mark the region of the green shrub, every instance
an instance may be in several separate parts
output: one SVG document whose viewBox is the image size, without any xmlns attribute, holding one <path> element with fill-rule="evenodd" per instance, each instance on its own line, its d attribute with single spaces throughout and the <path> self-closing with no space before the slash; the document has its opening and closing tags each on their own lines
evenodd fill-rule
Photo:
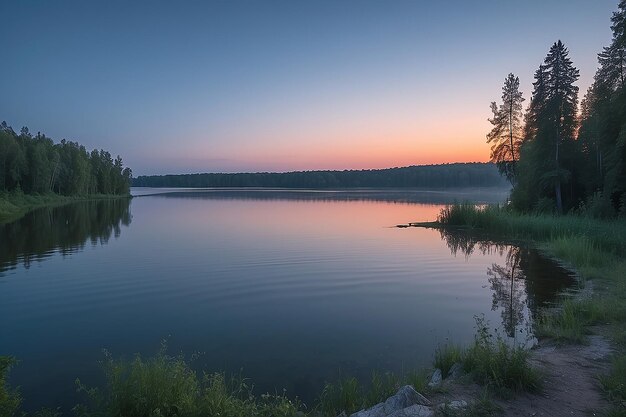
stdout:
<svg viewBox="0 0 626 417">
<path fill-rule="evenodd" d="M 488 327 L 483 318 L 476 317 L 477 331 L 474 342 L 466 351 L 463 362 L 464 368 L 479 383 L 495 389 L 498 393 L 503 394 L 509 391 L 526 391 L 535 392 L 540 390 L 541 386 L 540 374 L 528 364 L 529 351 L 520 346 L 509 346 L 504 340 L 489 333 Z"/>
</svg>

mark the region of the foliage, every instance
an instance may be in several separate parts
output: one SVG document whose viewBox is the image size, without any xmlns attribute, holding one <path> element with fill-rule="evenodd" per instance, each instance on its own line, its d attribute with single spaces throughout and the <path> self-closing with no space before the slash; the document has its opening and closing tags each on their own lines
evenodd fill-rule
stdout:
<svg viewBox="0 0 626 417">
<path fill-rule="evenodd" d="M 568 50 L 559 39 L 550 49 L 543 63 L 535 73 L 534 87 L 530 104 L 527 111 L 524 144 L 521 150 L 518 171 L 518 181 L 512 202 L 519 208 L 529 210 L 542 197 L 555 199 L 557 213 L 562 213 L 565 208 L 571 208 L 578 200 L 576 180 L 578 162 L 580 154 L 576 142 L 578 87 L 574 85 L 580 75 L 568 56 Z M 561 189 L 563 184 L 571 184 L 564 196 Z"/>
<path fill-rule="evenodd" d="M 541 389 L 541 380 L 539 372 L 528 364 L 529 351 L 521 346 L 510 346 L 500 337 L 495 337 L 489 333 L 487 325 L 483 318 L 476 317 L 477 331 L 474 343 L 465 351 L 463 365 L 465 370 L 470 373 L 477 382 L 492 388 L 499 393 L 505 393 L 510 390 L 515 391 L 528 391 L 535 392 Z"/>
<path fill-rule="evenodd" d="M 544 213 L 555 211 L 559 213 L 579 207 L 589 216 L 605 218 L 626 212 L 624 206 L 626 188 L 626 2 L 621 0 L 611 20 L 612 42 L 598 54 L 599 67 L 580 107 L 580 118 L 577 114 L 578 87 L 574 85 L 579 75 L 568 56 L 568 51 L 560 41 L 555 43 L 534 75 L 533 91 L 529 106 L 525 116 L 524 139 L 516 172 L 517 180 L 511 198 L 513 204 L 517 209 L 529 211 L 534 209 Z"/>
<path fill-rule="evenodd" d="M 253 396 L 252 389 L 245 379 L 235 377 L 229 378 L 220 373 L 206 374 L 201 378 L 193 371 L 182 356 L 168 356 L 164 345 L 153 358 L 145 359 L 138 355 L 131 361 L 115 360 L 107 353 L 103 365 L 107 382 L 104 389 L 88 388 L 77 380 L 79 391 L 85 393 L 89 404 L 76 406 L 74 412 L 81 417 L 188 417 L 213 416 L 236 417 L 240 416 L 263 417 L 284 417 L 297 415 L 302 405 L 298 402 L 293 402 L 283 395 L 264 394 L 259 397 Z"/>
<path fill-rule="evenodd" d="M 18 135 L 5 121 L 0 126 L 0 192 L 17 192 L 22 191 L 27 194 L 57 193 L 66 196 L 96 194 L 128 194 L 132 175 L 130 168 L 125 168 L 119 156 L 114 160 L 109 152 L 102 150 L 94 150 L 90 153 L 82 146 L 75 142 L 63 140 L 55 144 L 51 139 L 40 133 L 33 136 L 25 126 Z"/>
<path fill-rule="evenodd" d="M 501 174 L 505 175 L 510 182 L 514 184 L 516 164 L 519 159 L 519 151 L 523 140 L 522 117 L 522 102 L 524 101 L 522 94 L 519 90 L 519 78 L 511 73 L 506 77 L 502 92 L 502 103 L 499 107 L 495 102 L 491 102 L 491 109 L 494 117 L 488 120 L 494 126 L 487 136 L 487 142 L 492 143 L 490 160 L 496 163 Z"/>
</svg>

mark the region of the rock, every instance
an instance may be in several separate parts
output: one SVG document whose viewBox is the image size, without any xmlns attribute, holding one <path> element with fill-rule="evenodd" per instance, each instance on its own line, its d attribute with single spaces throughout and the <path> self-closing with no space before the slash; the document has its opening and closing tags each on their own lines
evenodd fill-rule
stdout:
<svg viewBox="0 0 626 417">
<path fill-rule="evenodd" d="M 343 411 L 336 417 L 347 417 L 347 415 L 345 411 Z"/>
<path fill-rule="evenodd" d="M 434 411 L 429 407 L 421 405 L 416 404 L 411 406 L 395 412 L 386 417 L 434 417 Z"/>
<path fill-rule="evenodd" d="M 442 381 L 442 373 L 441 371 L 438 367 L 434 372 L 429 383 L 428 384 L 429 387 L 435 387 L 440 385 Z"/>
<path fill-rule="evenodd" d="M 399 409 L 404 408 L 417 404 L 417 405 L 430 406 L 432 405 L 430 401 L 425 397 L 414 389 L 411 385 L 405 385 L 399 389 L 397 393 L 393 396 L 388 398 L 384 403 L 388 406 L 395 406 Z"/>
<path fill-rule="evenodd" d="M 438 404 L 437 408 L 443 410 L 443 409 L 456 411 L 461 410 L 467 407 L 468 405 L 467 401 L 461 400 L 457 400 L 446 403 Z"/>
<path fill-rule="evenodd" d="M 360 411 L 351 415 L 351 417 L 387 417 L 393 414 L 393 413 L 402 411 L 407 408 L 416 405 L 428 408 L 432 404 L 429 400 L 419 393 L 410 385 L 407 385 L 400 388 L 396 394 L 390 397 L 384 402 L 378 404 L 368 409 Z M 403 416 L 403 414 L 399 414 L 397 417 Z M 407 416 L 414 416 L 412 415 L 407 414 Z M 419 414 L 413 414 L 416 416 Z"/>
<path fill-rule="evenodd" d="M 452 365 L 452 366 L 448 372 L 448 378 L 456 378 L 460 377 L 463 373 L 463 367 L 461 363 L 457 362 Z"/>
</svg>

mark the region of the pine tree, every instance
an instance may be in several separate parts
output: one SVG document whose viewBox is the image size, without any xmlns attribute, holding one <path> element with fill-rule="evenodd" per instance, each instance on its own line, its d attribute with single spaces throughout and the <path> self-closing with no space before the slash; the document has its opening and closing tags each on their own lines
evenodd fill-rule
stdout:
<svg viewBox="0 0 626 417">
<path fill-rule="evenodd" d="M 510 182 L 514 183 L 516 164 L 519 159 L 519 152 L 523 137 L 522 125 L 521 121 L 522 117 L 522 102 L 524 101 L 522 94 L 519 90 L 519 78 L 511 73 L 506 77 L 502 91 L 502 104 L 498 107 L 495 101 L 491 103 L 491 109 L 493 113 L 493 118 L 488 119 L 493 126 L 492 130 L 487 134 L 487 142 L 492 143 L 491 152 L 491 161 L 496 163 L 501 174 L 505 175 Z"/>
<path fill-rule="evenodd" d="M 588 161 L 594 162 L 590 167 L 595 173 L 595 180 L 587 185 L 588 194 L 602 192 L 601 198 L 615 210 L 620 210 L 626 214 L 626 44 L 626 0 L 621 0 L 611 20 L 613 34 L 612 43 L 597 56 L 600 66 L 595 76 L 593 84 L 585 97 L 579 138 Z"/>
<path fill-rule="evenodd" d="M 528 197 L 524 198 L 525 204 L 535 204 L 542 197 L 555 199 L 557 213 L 562 213 L 564 207 L 562 185 L 572 180 L 576 164 L 576 144 L 578 87 L 574 85 L 579 76 L 579 72 L 573 65 L 568 56 L 568 51 L 561 41 L 557 41 L 551 48 L 543 63 L 535 73 L 534 88 L 531 101 L 526 116 L 525 138 L 530 144 L 521 152 L 526 177 L 521 185 L 525 190 L 520 190 L 517 194 L 535 195 L 535 199 Z M 571 186 L 568 202 L 574 204 L 576 187 Z"/>
</svg>

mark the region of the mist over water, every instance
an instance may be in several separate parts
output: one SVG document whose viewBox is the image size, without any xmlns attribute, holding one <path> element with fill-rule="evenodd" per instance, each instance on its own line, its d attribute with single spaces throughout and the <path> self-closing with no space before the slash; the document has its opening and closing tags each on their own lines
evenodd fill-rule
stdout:
<svg viewBox="0 0 626 417">
<path fill-rule="evenodd" d="M 163 339 L 167 339 L 170 353 L 199 354 L 193 365 L 196 369 L 242 373 L 254 382 L 257 392 L 285 390 L 310 402 L 325 382 L 341 374 L 367 378 L 373 370 L 401 371 L 429 364 L 436 346 L 448 342 L 463 344 L 473 339 L 475 315 L 484 314 L 493 328 L 521 343 L 533 336 L 528 333 L 537 309 L 555 300 L 556 295 L 574 282 L 564 271 L 532 249 L 475 239 L 471 236 L 418 228 L 398 229 L 397 224 L 434 219 L 444 203 L 471 199 L 480 202 L 502 201 L 505 192 L 488 197 L 475 192 L 288 191 L 258 190 L 177 190 L 125 200 L 82 203 L 36 211 L 15 223 L 0 226 L 0 322 L 3 330 L 1 354 L 15 355 L 22 362 L 12 370 L 11 382 L 20 386 L 28 408 L 62 405 L 69 408 L 81 399 L 75 394 L 75 378 L 92 385 L 102 381 L 98 364 L 104 347 L 116 356 L 156 353 Z"/>
</svg>

